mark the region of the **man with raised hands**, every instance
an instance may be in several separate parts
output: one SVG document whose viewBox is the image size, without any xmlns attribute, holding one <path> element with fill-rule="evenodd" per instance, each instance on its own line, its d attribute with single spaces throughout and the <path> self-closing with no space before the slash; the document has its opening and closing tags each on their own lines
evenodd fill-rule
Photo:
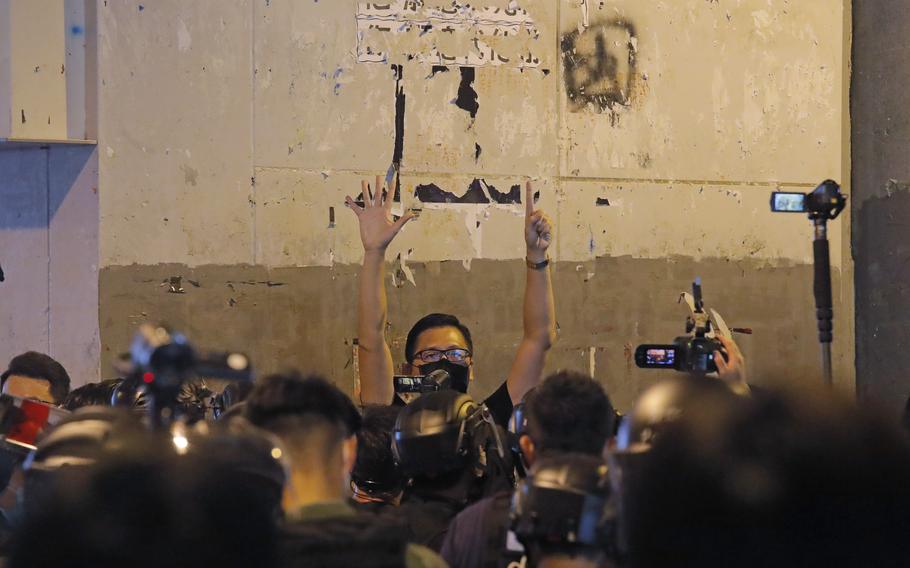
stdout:
<svg viewBox="0 0 910 568">
<path fill-rule="evenodd" d="M 392 194 L 383 187 L 382 179 L 377 176 L 372 186 L 362 180 L 363 206 L 348 196 L 345 203 L 358 217 L 364 257 L 360 278 L 358 338 L 362 404 L 405 404 L 395 393 L 393 383 L 394 367 L 391 351 L 384 335 L 387 323 L 387 303 L 384 279 L 385 251 L 394 238 L 415 215 L 409 210 L 396 220 L 392 215 Z M 535 209 L 532 185 L 528 182 L 525 189 L 525 207 L 526 281 L 523 312 L 523 334 L 506 380 L 485 402 L 497 423 L 506 428 L 514 404 L 520 401 L 526 392 L 540 381 L 547 353 L 556 338 L 556 318 L 547 251 L 554 237 L 554 225 L 543 211 Z M 451 377 L 452 387 L 465 393 L 473 376 L 473 341 L 470 330 L 454 315 L 434 313 L 423 317 L 413 326 L 408 334 L 404 353 L 408 374 L 426 375 L 437 369 L 445 369 Z"/>
</svg>

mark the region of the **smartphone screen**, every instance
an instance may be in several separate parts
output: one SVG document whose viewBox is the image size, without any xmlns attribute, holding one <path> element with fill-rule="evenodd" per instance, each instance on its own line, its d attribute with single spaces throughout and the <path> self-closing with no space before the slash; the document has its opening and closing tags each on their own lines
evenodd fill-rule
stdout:
<svg viewBox="0 0 910 568">
<path fill-rule="evenodd" d="M 805 206 L 806 195 L 801 193 L 777 192 L 773 192 L 771 200 L 771 209 L 775 212 L 792 212 L 801 213 L 806 212 L 806 204 Z"/>
</svg>

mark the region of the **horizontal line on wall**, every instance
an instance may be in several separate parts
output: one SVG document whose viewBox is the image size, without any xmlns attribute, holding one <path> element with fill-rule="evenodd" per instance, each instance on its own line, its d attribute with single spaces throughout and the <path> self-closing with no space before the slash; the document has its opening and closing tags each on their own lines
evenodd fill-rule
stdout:
<svg viewBox="0 0 910 568">
<path fill-rule="evenodd" d="M 667 185 L 677 184 L 682 185 L 782 187 L 807 188 L 817 187 L 816 183 L 781 181 L 712 180 L 612 177 L 580 176 L 549 176 L 531 177 L 526 175 L 511 173 L 481 172 L 469 172 L 461 173 L 402 170 L 401 175 L 407 177 L 421 177 L 431 179 L 451 179 L 472 177 L 479 178 L 515 178 L 523 180 L 548 179 L 566 182 L 644 183 Z M 313 174 L 351 174 L 372 177 L 376 175 L 383 175 L 385 171 L 346 169 L 321 170 L 288 166 L 257 166 L 253 169 L 260 171 L 276 170 L 281 171 L 294 171 Z"/>
</svg>

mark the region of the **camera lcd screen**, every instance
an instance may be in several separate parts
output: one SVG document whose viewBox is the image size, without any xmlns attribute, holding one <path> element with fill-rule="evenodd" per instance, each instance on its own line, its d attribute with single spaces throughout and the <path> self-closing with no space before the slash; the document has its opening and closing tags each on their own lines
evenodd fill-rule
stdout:
<svg viewBox="0 0 910 568">
<path fill-rule="evenodd" d="M 663 366 L 672 367 L 675 365 L 676 353 L 676 349 L 660 348 L 651 348 L 646 351 L 645 361 L 648 366 Z"/>
<path fill-rule="evenodd" d="M 397 393 L 417 393 L 421 392 L 422 382 L 422 377 L 416 376 L 394 376 L 394 388 Z"/>
<path fill-rule="evenodd" d="M 794 212 L 799 213 L 806 212 L 806 195 L 801 193 L 774 192 L 772 195 L 772 211 L 777 212 Z"/>
</svg>

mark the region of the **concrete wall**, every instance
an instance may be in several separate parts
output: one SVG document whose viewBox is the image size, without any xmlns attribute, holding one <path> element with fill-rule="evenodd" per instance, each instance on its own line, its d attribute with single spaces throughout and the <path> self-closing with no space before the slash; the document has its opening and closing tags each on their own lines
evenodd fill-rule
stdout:
<svg viewBox="0 0 910 568">
<path fill-rule="evenodd" d="M 907 286 L 910 233 L 906 224 L 910 216 L 910 164 L 906 158 L 910 147 L 910 110 L 908 92 L 910 84 L 910 44 L 904 31 L 910 22 L 910 8 L 903 1 L 856 2 L 852 113 L 855 125 L 853 133 L 853 209 L 856 225 L 853 243 L 857 269 L 856 288 L 857 323 L 857 392 L 862 399 L 878 401 L 897 415 L 903 408 L 910 391 L 910 292 Z"/>
<path fill-rule="evenodd" d="M 11 357 L 28 350 L 47 352 L 60 361 L 69 372 L 74 386 L 95 380 L 99 376 L 100 342 L 98 322 L 98 161 L 94 146 L 67 146 L 20 148 L 0 146 L 0 266 L 4 275 L 0 285 L 0 366 L 4 367 Z"/>
<path fill-rule="evenodd" d="M 681 332 L 686 311 L 674 301 L 695 275 L 704 277 L 707 300 L 732 323 L 757 330 L 742 341 L 757 381 L 818 380 L 811 287 L 811 227 L 803 217 L 770 215 L 767 196 L 774 187 L 806 190 L 828 177 L 845 178 L 846 15 L 840 1 L 790 3 L 785 0 L 681 1 L 484 0 L 449 15 L 433 8 L 452 2 L 393 2 L 388 10 L 353 0 L 310 2 L 287 0 L 123 1 L 99 5 L 101 282 L 102 370 L 126 347 L 131 330 L 140 322 L 164 320 L 189 331 L 205 346 L 246 349 L 264 371 L 292 365 L 321 370 L 349 389 L 354 381 L 351 341 L 356 332 L 355 295 L 360 248 L 355 217 L 342 207 L 345 193 L 358 194 L 359 180 L 401 165 L 401 206 L 423 210 L 389 250 L 390 335 L 397 352 L 412 321 L 429 310 L 449 310 L 465 318 L 478 339 L 478 394 L 488 392 L 504 377 L 519 337 L 523 244 L 521 206 L 508 197 L 513 186 L 533 177 L 540 192 L 540 203 L 558 222 L 554 279 L 561 336 L 550 366 L 590 369 L 624 408 L 652 375 L 633 368 L 630 356 L 637 343 L 669 340 Z M 837 316 L 837 382 L 853 387 L 852 292 L 845 217 L 832 228 Z"/>
</svg>

